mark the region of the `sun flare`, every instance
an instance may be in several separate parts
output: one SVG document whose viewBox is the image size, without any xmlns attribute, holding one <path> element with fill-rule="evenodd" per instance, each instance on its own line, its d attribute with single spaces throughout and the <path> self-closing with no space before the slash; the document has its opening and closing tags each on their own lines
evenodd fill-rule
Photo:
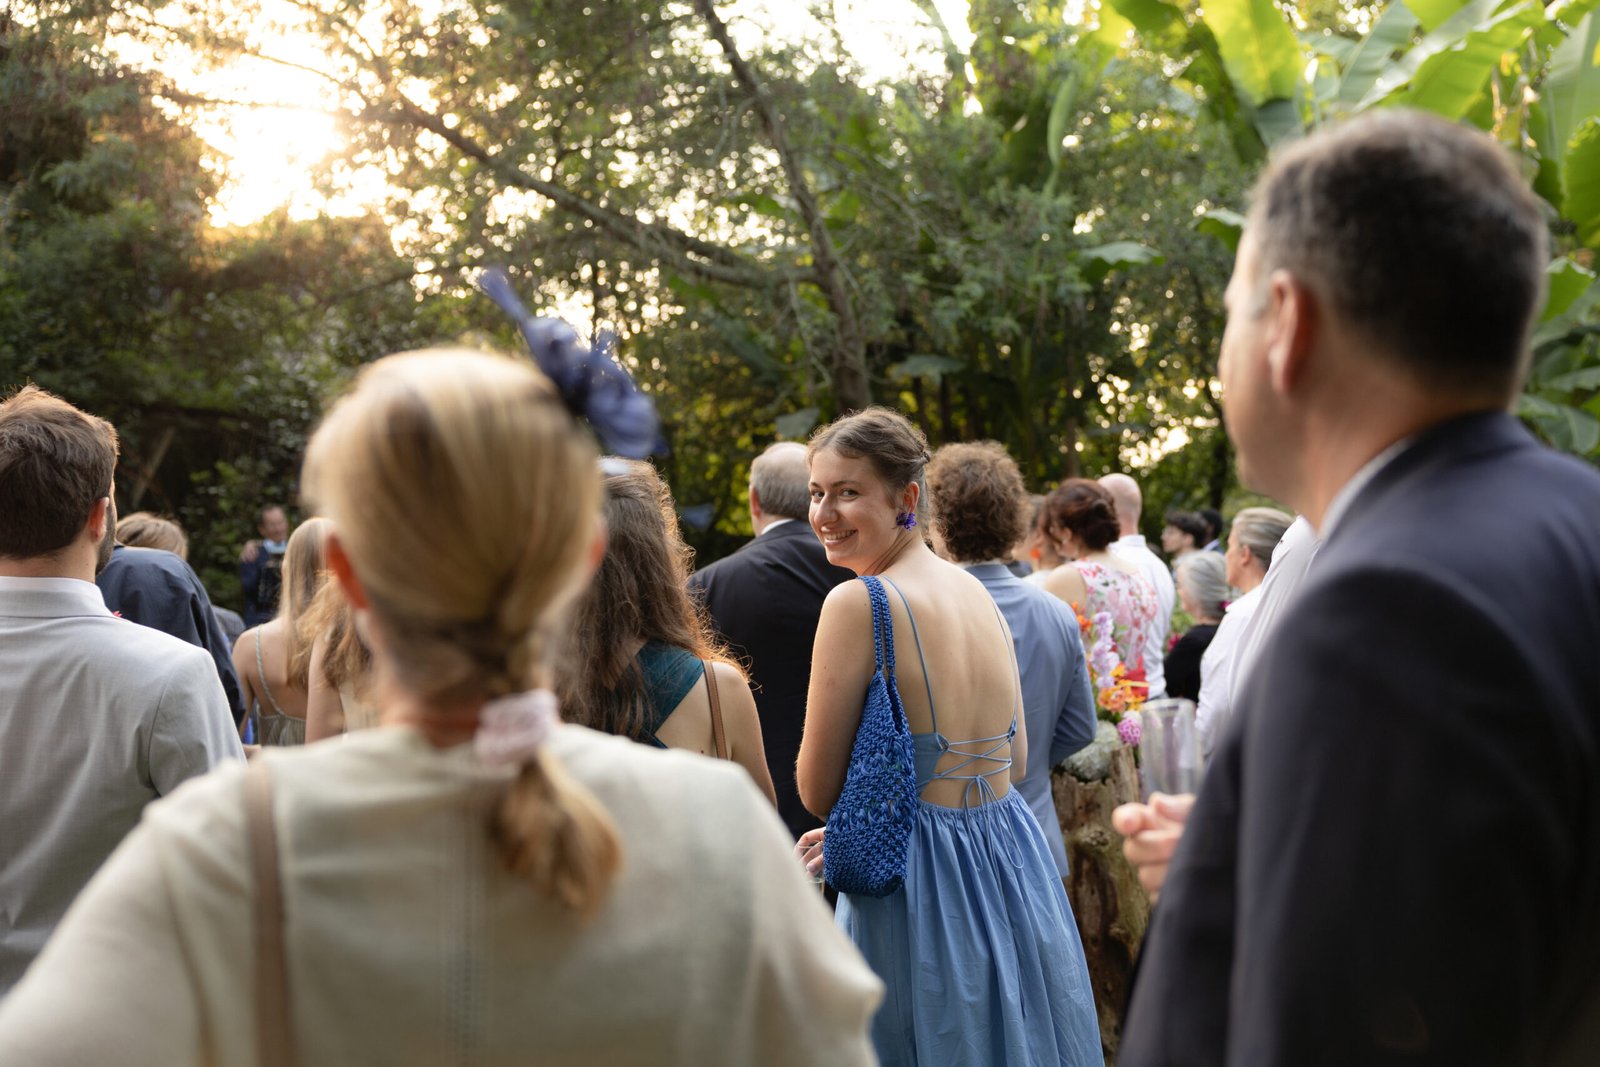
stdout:
<svg viewBox="0 0 1600 1067">
<path fill-rule="evenodd" d="M 222 66 L 208 66 L 197 54 L 172 46 L 157 54 L 132 38 L 111 42 L 126 62 L 159 68 L 180 92 L 212 103 L 187 105 L 190 124 L 214 152 L 212 164 L 220 171 L 221 186 L 210 207 L 210 219 L 217 226 L 247 225 L 281 209 L 297 220 L 323 213 L 356 214 L 378 209 L 394 191 L 377 170 L 329 166 L 348 145 L 336 113 L 333 86 L 315 72 L 327 63 L 326 45 L 307 31 L 273 32 L 267 59 L 244 55 Z M 834 8 L 844 40 L 869 80 L 888 80 L 920 66 L 935 70 L 941 62 L 937 29 L 907 0 L 887 4 L 848 0 Z M 746 31 L 794 37 L 816 32 L 819 25 L 803 8 L 783 0 L 738 0 L 724 13 L 733 21 L 746 19 Z M 968 43 L 965 0 L 934 0 L 960 47 Z M 276 26 L 293 26 L 295 19 L 287 0 L 264 0 L 261 10 L 266 21 Z"/>
</svg>

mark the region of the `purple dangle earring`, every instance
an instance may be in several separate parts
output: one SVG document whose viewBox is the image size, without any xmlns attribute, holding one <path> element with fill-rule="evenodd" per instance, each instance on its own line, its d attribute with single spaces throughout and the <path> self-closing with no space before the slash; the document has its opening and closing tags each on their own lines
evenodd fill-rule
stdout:
<svg viewBox="0 0 1600 1067">
<path fill-rule="evenodd" d="M 915 513 L 910 511 L 906 511 L 898 514 L 895 521 L 895 525 L 901 529 L 910 530 L 917 526 L 917 521 Z"/>
</svg>

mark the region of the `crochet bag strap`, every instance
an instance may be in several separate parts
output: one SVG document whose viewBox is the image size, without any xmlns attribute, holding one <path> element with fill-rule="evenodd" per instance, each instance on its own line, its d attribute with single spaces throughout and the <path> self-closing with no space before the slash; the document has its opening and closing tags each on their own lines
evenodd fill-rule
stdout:
<svg viewBox="0 0 1600 1067">
<path fill-rule="evenodd" d="M 727 761 L 729 755 L 720 703 L 719 689 L 713 668 L 713 662 L 709 660 L 701 660 L 708 693 L 715 757 Z"/>
<path fill-rule="evenodd" d="M 257 1050 L 259 1067 L 295 1067 L 297 1061 L 292 1033 L 284 939 L 284 913 L 272 799 L 272 780 L 264 760 L 256 759 L 245 773 L 244 788 L 251 870 L 255 886 L 254 933 L 257 1016 Z"/>
<path fill-rule="evenodd" d="M 885 674 L 887 680 L 893 680 L 895 669 L 895 659 L 892 618 L 886 593 L 880 579 L 874 576 L 860 576 L 868 591 L 873 620 L 875 664 L 878 672 Z"/>
</svg>

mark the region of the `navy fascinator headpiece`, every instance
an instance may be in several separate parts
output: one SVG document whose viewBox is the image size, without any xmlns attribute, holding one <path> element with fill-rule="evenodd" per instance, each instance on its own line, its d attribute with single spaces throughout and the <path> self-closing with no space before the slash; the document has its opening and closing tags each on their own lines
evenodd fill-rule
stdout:
<svg viewBox="0 0 1600 1067">
<path fill-rule="evenodd" d="M 615 335 L 604 330 L 593 346 L 585 345 L 570 325 L 558 319 L 531 315 L 518 297 L 505 270 L 497 267 L 486 269 L 478 283 L 483 292 L 516 322 L 536 365 L 553 382 L 572 414 L 588 423 L 610 453 L 639 460 L 663 449 L 659 434 L 659 422 L 652 400 L 639 390 L 626 370 L 614 359 Z"/>
</svg>

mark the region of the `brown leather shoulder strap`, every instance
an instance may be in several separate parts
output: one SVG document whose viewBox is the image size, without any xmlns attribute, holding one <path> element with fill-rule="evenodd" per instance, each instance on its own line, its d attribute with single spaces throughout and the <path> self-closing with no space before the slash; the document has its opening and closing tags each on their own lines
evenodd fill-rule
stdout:
<svg viewBox="0 0 1600 1067">
<path fill-rule="evenodd" d="M 272 780 L 264 760 L 257 758 L 246 772 L 244 786 L 251 868 L 255 887 L 254 934 L 257 1020 L 257 1050 L 259 1067 L 294 1067 L 296 1060 L 292 1033 L 284 939 L 284 912 L 272 798 Z"/>
<path fill-rule="evenodd" d="M 702 660 L 710 708 L 715 756 L 723 760 L 729 759 L 723 720 L 721 711 L 719 690 L 714 671 L 714 661 Z"/>
</svg>

